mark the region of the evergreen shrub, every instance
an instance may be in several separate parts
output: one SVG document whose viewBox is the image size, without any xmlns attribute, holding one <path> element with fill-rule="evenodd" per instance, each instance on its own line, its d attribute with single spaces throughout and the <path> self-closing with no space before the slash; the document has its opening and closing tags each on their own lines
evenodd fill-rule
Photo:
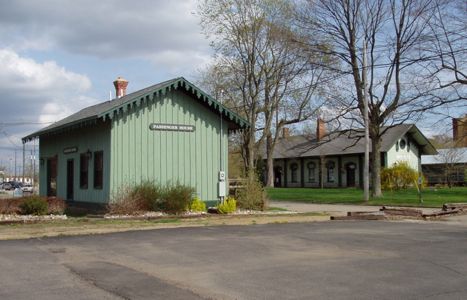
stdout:
<svg viewBox="0 0 467 300">
<path fill-rule="evenodd" d="M 192 194 L 195 192 L 194 188 L 178 183 L 173 184 L 169 183 L 161 188 L 161 195 L 156 201 L 155 205 L 155 209 L 171 214 L 178 214 L 184 212 L 188 210 L 192 198 Z"/>
<path fill-rule="evenodd" d="M 21 214 L 26 215 L 46 215 L 48 212 L 48 204 L 46 199 L 36 196 L 31 196 L 26 199 L 19 205 L 20 211 Z"/>
</svg>

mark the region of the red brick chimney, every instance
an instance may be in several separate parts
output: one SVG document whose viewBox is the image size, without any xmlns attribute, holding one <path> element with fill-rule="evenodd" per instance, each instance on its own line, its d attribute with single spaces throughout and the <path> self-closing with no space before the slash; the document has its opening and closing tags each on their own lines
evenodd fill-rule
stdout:
<svg viewBox="0 0 467 300">
<path fill-rule="evenodd" d="M 282 129 L 282 137 L 285 138 L 289 137 L 290 135 L 289 128 L 285 127 L 283 128 Z"/>
<path fill-rule="evenodd" d="M 320 118 L 317 119 L 316 137 L 317 141 L 323 140 L 321 139 L 327 134 L 326 131 L 326 126 L 324 121 Z"/>
<path fill-rule="evenodd" d="M 116 97 L 118 98 L 122 97 L 126 95 L 126 89 L 128 85 L 128 81 L 122 78 L 123 77 L 119 77 L 113 82 L 116 90 Z"/>
</svg>

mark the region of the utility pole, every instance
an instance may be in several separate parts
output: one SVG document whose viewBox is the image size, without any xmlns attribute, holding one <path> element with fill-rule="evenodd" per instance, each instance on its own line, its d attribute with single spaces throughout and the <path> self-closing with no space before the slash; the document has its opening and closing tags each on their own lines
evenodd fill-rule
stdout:
<svg viewBox="0 0 467 300">
<path fill-rule="evenodd" d="M 33 188 L 35 184 L 36 167 L 36 157 L 35 159 L 36 153 L 36 140 L 34 137 L 33 142 L 33 155 L 32 159 L 33 165 L 32 184 Z"/>
<path fill-rule="evenodd" d="M 15 147 L 14 152 L 14 174 L 15 180 L 16 182 L 17 172 L 17 152 Z"/>
<path fill-rule="evenodd" d="M 363 90 L 364 113 L 363 111 L 365 134 L 365 142 L 364 165 L 364 176 L 363 180 L 364 180 L 363 184 L 364 188 L 364 201 L 367 202 L 369 201 L 369 150 L 370 146 L 369 131 L 368 106 L 368 100 L 367 79 L 367 75 L 366 40 L 363 40 L 363 66 L 362 70 Z"/>
<path fill-rule="evenodd" d="M 24 184 L 25 180 L 25 154 L 26 156 L 25 150 L 26 152 L 25 147 L 25 142 L 23 142 L 23 155 L 22 170 L 22 181 Z"/>
</svg>

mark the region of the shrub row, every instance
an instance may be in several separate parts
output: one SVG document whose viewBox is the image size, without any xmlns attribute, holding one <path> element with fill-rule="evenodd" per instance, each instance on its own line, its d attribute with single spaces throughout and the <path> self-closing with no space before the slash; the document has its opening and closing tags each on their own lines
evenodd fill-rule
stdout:
<svg viewBox="0 0 467 300">
<path fill-rule="evenodd" d="M 204 211 L 206 210 L 204 202 L 197 198 L 191 199 L 194 192 L 192 187 L 186 186 L 179 183 L 172 184 L 160 185 L 151 181 L 145 181 L 133 186 L 125 186 L 114 196 L 109 206 L 109 211 L 113 214 L 138 214 L 142 212 L 153 211 L 160 211 L 172 214 L 178 214 L 188 210 Z"/>
<path fill-rule="evenodd" d="M 0 202 L 0 214 L 21 214 L 26 215 L 31 214 L 35 215 L 56 214 L 63 214 L 66 208 L 66 204 L 64 200 L 56 197 L 44 197 L 38 196 L 32 195 L 34 196 L 29 196 L 17 198 L 2 199 Z"/>
<path fill-rule="evenodd" d="M 109 206 L 110 213 L 115 214 L 138 214 L 149 211 L 160 211 L 171 214 L 178 214 L 188 210 L 198 212 L 202 212 L 206 211 L 206 203 L 197 197 L 192 197 L 195 191 L 192 187 L 186 186 L 179 183 L 169 183 L 165 185 L 161 185 L 151 181 L 142 181 L 144 182 L 131 186 L 124 186 L 113 196 Z M 267 205 L 267 198 L 263 187 L 255 173 L 249 175 L 244 187 L 236 193 L 236 199 L 229 197 L 217 207 L 219 213 L 231 213 L 237 210 L 237 206 L 244 209 L 259 210 L 264 210 Z"/>
</svg>

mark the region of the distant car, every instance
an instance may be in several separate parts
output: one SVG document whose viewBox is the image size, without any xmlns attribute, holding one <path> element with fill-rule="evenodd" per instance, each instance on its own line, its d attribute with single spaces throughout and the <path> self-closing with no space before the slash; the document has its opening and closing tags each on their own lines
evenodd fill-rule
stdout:
<svg viewBox="0 0 467 300">
<path fill-rule="evenodd" d="M 4 183 L 3 184 L 3 189 L 8 191 L 14 189 L 11 183 L 7 182 L 6 182 Z"/>
<path fill-rule="evenodd" d="M 33 186 L 30 184 L 27 183 L 22 186 L 22 191 L 25 192 L 33 193 Z"/>
<path fill-rule="evenodd" d="M 8 182 L 10 183 L 13 189 L 19 188 L 20 189 L 21 189 L 23 185 L 21 182 L 13 181 Z"/>
</svg>

